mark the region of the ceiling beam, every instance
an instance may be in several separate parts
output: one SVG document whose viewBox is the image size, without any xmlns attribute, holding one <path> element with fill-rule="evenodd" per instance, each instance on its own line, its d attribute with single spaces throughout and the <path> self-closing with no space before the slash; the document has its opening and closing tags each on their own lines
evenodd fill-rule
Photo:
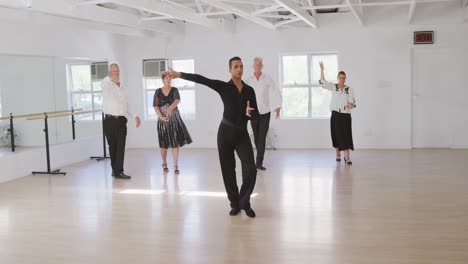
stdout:
<svg viewBox="0 0 468 264">
<path fill-rule="evenodd" d="M 271 5 L 271 6 L 255 10 L 252 14 L 251 12 L 252 15 L 257 15 L 270 12 L 277 10 L 280 6 L 275 4 L 276 5 Z"/>
<path fill-rule="evenodd" d="M 361 7 L 370 7 L 387 6 L 410 5 L 412 1 L 413 0 L 391 1 L 379 1 L 375 0 L 376 2 L 369 2 L 352 4 L 352 6 Z M 301 8 L 304 10 L 315 10 L 324 9 L 345 8 L 349 8 L 349 4 L 336 4 L 335 5 L 331 5 L 309 6 L 305 6 Z M 420 4 L 441 3 L 446 2 L 452 2 L 457 1 L 459 0 L 418 0 L 417 3 Z M 283 8 L 279 8 L 278 11 L 287 11 L 287 9 Z"/>
<path fill-rule="evenodd" d="M 270 18 L 283 19 L 288 19 L 297 18 L 296 16 L 292 15 L 285 15 L 265 14 L 261 14 L 257 16 L 260 17 Z"/>
<path fill-rule="evenodd" d="M 141 21 L 145 21 L 143 22 L 149 21 L 153 21 L 162 20 L 171 19 L 170 17 L 164 16 L 156 16 L 152 17 L 147 17 L 141 18 Z"/>
<path fill-rule="evenodd" d="M 224 11 L 221 11 L 217 12 L 212 12 L 199 14 L 199 15 L 204 16 L 219 16 L 228 15 L 232 14 L 232 12 Z"/>
<path fill-rule="evenodd" d="M 316 6 L 315 1 L 316 0 L 308 0 L 309 6 L 314 7 L 312 6 Z M 313 16 L 315 16 L 313 17 L 317 16 L 317 12 L 316 9 L 312 9 L 311 11 Z"/>
<path fill-rule="evenodd" d="M 39 12 L 55 16 L 67 17 L 82 21 L 89 21 L 127 27 L 135 29 L 146 30 L 162 33 L 179 33 L 180 29 L 175 25 L 165 22 L 156 23 L 156 24 L 147 25 L 140 23 L 140 17 L 132 14 L 120 12 L 107 8 L 92 5 L 84 6 L 77 6 L 62 0 L 53 0 L 41 1 L 32 1 L 30 6 L 27 10 L 35 12 Z M 10 0 L 0 0 L 0 6 L 4 6 L 8 2 L 13 2 Z M 18 8 L 18 6 L 9 6 L 14 8 Z"/>
<path fill-rule="evenodd" d="M 102 4 L 110 2 L 109 0 L 90 0 L 86 1 L 77 2 L 74 4 L 78 6 L 91 5 L 95 5 Z"/>
<path fill-rule="evenodd" d="M 313 28 L 318 28 L 317 20 L 306 11 L 301 9 L 303 8 L 300 6 L 295 2 L 291 0 L 272 0 L 276 3 L 289 11 L 295 15 L 308 25 L 312 27 Z"/>
<path fill-rule="evenodd" d="M 271 5 L 271 0 L 216 0 L 219 2 L 233 3 L 238 4 L 242 4 L 259 5 Z"/>
<path fill-rule="evenodd" d="M 347 5 L 350 10 L 355 17 L 358 21 L 361 26 L 364 25 L 362 16 L 358 13 L 353 5 L 352 6 L 351 0 L 346 0 Z"/>
<path fill-rule="evenodd" d="M 142 29 L 119 25 L 115 24 L 99 23 L 87 20 L 76 19 L 71 17 L 54 15 L 23 8 L 16 8 L 13 6 L 5 7 L 1 6 L 0 9 L 0 23 L 10 24 L 13 23 L 26 23 L 29 25 L 34 25 L 35 27 L 46 28 L 53 28 L 53 30 L 71 30 L 69 29 L 77 30 L 81 29 L 100 31 L 115 33 L 128 36 L 149 37 L 154 37 L 157 32 Z"/>
<path fill-rule="evenodd" d="M 165 2 L 158 2 L 142 0 L 111 0 L 112 3 L 124 6 L 129 8 L 133 8 L 165 16 L 172 18 L 181 20 L 200 25 L 212 28 L 214 28 L 218 25 L 215 21 L 202 16 L 198 16 L 196 12 L 189 8 L 184 8 L 176 7 L 172 5 Z"/>
<path fill-rule="evenodd" d="M 250 14 L 250 13 L 241 9 L 216 0 L 199 0 L 205 3 L 213 6 L 220 9 L 231 12 L 231 13 L 239 16 L 250 21 L 258 24 L 269 29 L 275 30 L 275 26 L 271 23 L 268 21 Z"/>
<path fill-rule="evenodd" d="M 412 0 L 409 8 L 408 21 L 408 22 L 410 25 L 413 19 L 416 5 L 416 0 Z"/>
<path fill-rule="evenodd" d="M 287 20 L 279 22 L 278 22 L 274 24 L 277 29 L 280 27 L 294 22 L 300 21 L 302 20 L 298 18 L 294 18 L 292 19 Z"/>
</svg>

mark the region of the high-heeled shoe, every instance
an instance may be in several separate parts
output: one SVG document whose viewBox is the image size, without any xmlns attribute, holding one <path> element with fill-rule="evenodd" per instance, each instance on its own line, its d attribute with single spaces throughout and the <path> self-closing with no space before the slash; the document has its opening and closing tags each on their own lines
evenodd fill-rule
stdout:
<svg viewBox="0 0 468 264">
<path fill-rule="evenodd" d="M 341 157 L 340 156 L 336 156 L 336 160 L 337 162 L 341 162 Z"/>
<path fill-rule="evenodd" d="M 352 165 L 352 161 L 349 159 L 344 158 L 345 163 L 348 165 Z"/>
<path fill-rule="evenodd" d="M 178 168 L 178 166 L 174 166 L 174 170 L 175 168 L 174 172 L 175 174 L 179 174 L 180 172 Z"/>
<path fill-rule="evenodd" d="M 163 170 L 163 172 L 169 172 L 169 170 L 167 166 L 167 164 L 162 164 Z"/>
</svg>

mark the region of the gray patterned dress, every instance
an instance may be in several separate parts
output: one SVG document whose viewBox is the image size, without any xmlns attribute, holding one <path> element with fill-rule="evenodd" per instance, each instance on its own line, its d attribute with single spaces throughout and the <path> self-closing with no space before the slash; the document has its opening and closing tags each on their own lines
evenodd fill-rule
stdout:
<svg viewBox="0 0 468 264">
<path fill-rule="evenodd" d="M 172 112 L 169 118 L 169 122 L 165 122 L 159 119 L 158 118 L 157 125 L 159 144 L 160 148 L 173 148 L 180 147 L 193 142 L 184 123 L 182 119 L 178 108 L 176 107 Z M 178 89 L 173 86 L 167 96 L 162 92 L 162 88 L 157 89 L 155 92 L 153 102 L 153 107 L 159 107 L 161 112 L 163 116 L 166 116 L 165 111 L 175 100 L 180 100 L 180 95 Z"/>
</svg>

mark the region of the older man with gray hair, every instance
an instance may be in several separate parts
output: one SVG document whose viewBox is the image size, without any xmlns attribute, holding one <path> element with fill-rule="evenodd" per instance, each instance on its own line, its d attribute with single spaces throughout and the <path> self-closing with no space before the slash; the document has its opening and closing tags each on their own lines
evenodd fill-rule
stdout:
<svg viewBox="0 0 468 264">
<path fill-rule="evenodd" d="M 120 69 L 118 64 L 114 63 L 109 66 L 109 76 L 104 79 L 101 84 L 103 95 L 103 111 L 105 115 L 104 124 L 104 132 L 108 143 L 112 169 L 112 176 L 118 179 L 130 179 L 131 176 L 124 174 L 124 159 L 127 130 L 127 117 L 135 118 L 136 127 L 140 126 L 141 122 L 139 117 L 131 112 L 128 105 L 126 89 L 121 85 L 120 78 Z"/>
<path fill-rule="evenodd" d="M 275 110 L 277 120 L 280 116 L 280 112 L 282 103 L 282 97 L 280 92 L 272 78 L 268 75 L 262 72 L 263 66 L 263 59 L 257 56 L 253 61 L 253 65 L 254 73 L 246 79 L 246 83 L 253 87 L 257 96 L 257 105 L 260 116 L 256 119 L 251 121 L 251 124 L 254 135 L 254 139 L 257 150 L 256 165 L 257 169 L 262 170 L 267 170 L 263 165 L 267 133 L 268 133 L 271 115 L 271 110 Z"/>
</svg>

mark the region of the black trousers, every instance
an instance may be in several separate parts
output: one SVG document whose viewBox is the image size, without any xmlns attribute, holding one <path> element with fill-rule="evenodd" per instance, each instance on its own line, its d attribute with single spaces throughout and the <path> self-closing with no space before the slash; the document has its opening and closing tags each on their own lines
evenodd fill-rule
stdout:
<svg viewBox="0 0 468 264">
<path fill-rule="evenodd" d="M 219 156 L 224 183 L 228 198 L 230 202 L 231 208 L 235 208 L 246 209 L 250 208 L 250 197 L 255 187 L 257 171 L 255 165 L 252 145 L 246 127 L 242 128 L 234 127 L 221 123 L 218 132 L 217 140 Z M 242 185 L 239 193 L 236 177 L 236 162 L 234 152 L 236 152 L 241 162 L 242 170 Z"/>
<path fill-rule="evenodd" d="M 109 147 L 109 151 L 111 160 L 111 164 L 113 172 L 117 175 L 124 171 L 124 160 L 125 150 L 127 131 L 127 118 L 122 116 L 117 118 L 111 117 L 106 116 L 104 122 L 104 131 Z"/>
<path fill-rule="evenodd" d="M 266 145 L 266 139 L 269 128 L 271 114 L 270 112 L 268 113 L 259 115 L 258 119 L 252 120 L 251 121 L 251 125 L 253 132 L 254 136 L 254 140 L 256 147 L 257 150 L 256 165 L 259 166 L 263 165 L 264 156 Z"/>
</svg>

